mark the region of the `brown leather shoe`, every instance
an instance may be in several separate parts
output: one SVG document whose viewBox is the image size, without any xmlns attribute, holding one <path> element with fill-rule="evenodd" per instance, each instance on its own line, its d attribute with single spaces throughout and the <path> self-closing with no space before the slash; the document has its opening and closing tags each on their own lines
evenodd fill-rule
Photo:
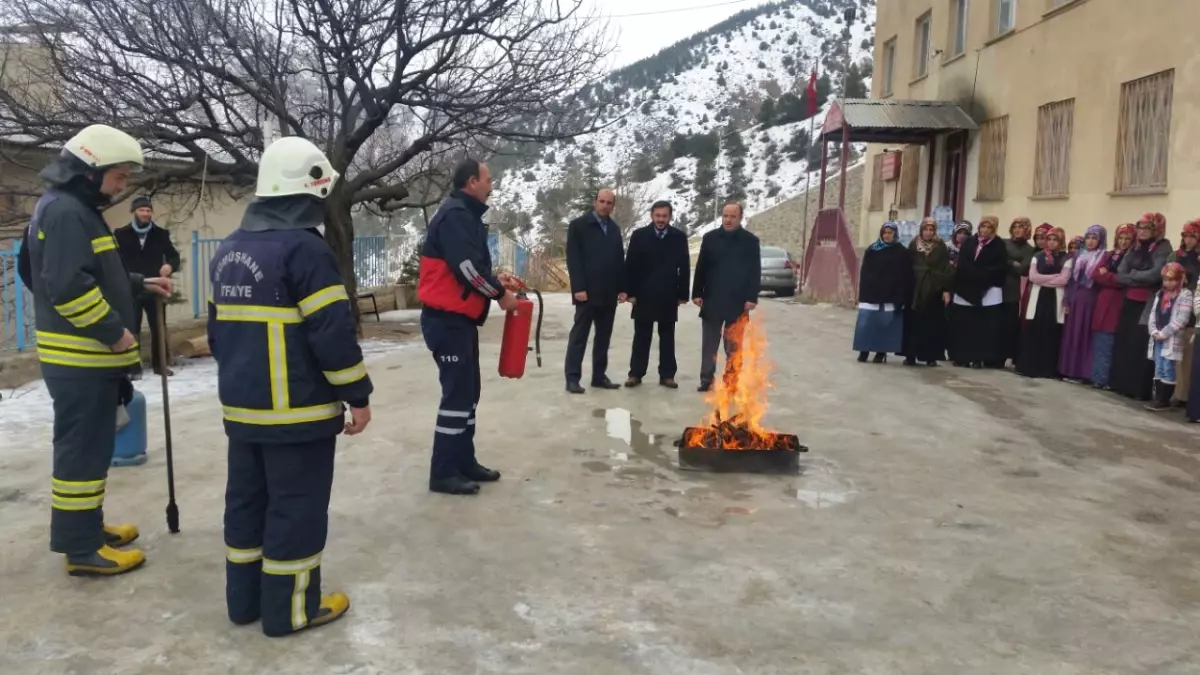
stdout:
<svg viewBox="0 0 1200 675">
<path fill-rule="evenodd" d="M 640 386 L 642 383 L 642 379 L 637 377 L 630 376 L 624 384 L 625 387 L 630 388 Z"/>
<path fill-rule="evenodd" d="M 679 385 L 677 383 L 673 378 L 664 378 L 660 380 L 660 385 L 667 388 L 673 389 L 677 389 Z"/>
</svg>

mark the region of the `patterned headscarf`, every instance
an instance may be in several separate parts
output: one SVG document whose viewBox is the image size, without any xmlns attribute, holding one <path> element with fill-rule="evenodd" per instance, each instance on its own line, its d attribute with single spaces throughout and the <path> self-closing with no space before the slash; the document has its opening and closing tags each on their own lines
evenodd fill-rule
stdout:
<svg viewBox="0 0 1200 675">
<path fill-rule="evenodd" d="M 1168 262 L 1162 269 L 1161 275 L 1164 280 L 1169 279 L 1176 279 L 1181 282 L 1174 290 L 1168 290 L 1163 286 L 1161 300 L 1163 310 L 1168 310 L 1186 282 L 1187 277 L 1186 270 L 1177 262 Z"/>
<path fill-rule="evenodd" d="M 898 228 L 893 222 L 887 222 L 882 225 L 879 231 L 879 239 L 870 246 L 871 251 L 878 251 L 891 246 L 899 245 L 898 236 Z M 887 243 L 883 238 L 883 233 L 890 229 L 893 233 L 893 240 Z"/>
<path fill-rule="evenodd" d="M 980 220 L 979 234 L 976 235 L 977 241 L 976 257 L 991 240 L 997 236 L 997 232 L 999 220 L 996 216 L 986 215 Z M 986 238 L 982 237 L 982 232 L 984 224 L 990 224 L 992 227 L 992 235 Z"/>
<path fill-rule="evenodd" d="M 1182 231 L 1180 246 L 1178 250 L 1179 256 L 1188 252 L 1183 241 L 1183 237 L 1189 236 L 1194 236 L 1200 239 L 1200 221 L 1194 220 L 1184 224 Z"/>
<path fill-rule="evenodd" d="M 918 230 L 918 234 L 915 240 L 916 244 L 915 247 L 918 252 L 924 255 L 928 255 L 933 250 L 940 240 L 937 234 L 937 222 L 932 218 L 924 218 L 921 223 Z M 924 239 L 923 234 L 926 229 L 931 227 L 934 232 L 933 238 L 928 241 Z"/>
<path fill-rule="evenodd" d="M 1182 265 L 1177 262 L 1170 262 L 1163 266 L 1161 274 L 1164 279 L 1169 278 L 1177 278 L 1181 279 L 1186 277 L 1186 272 Z"/>
<path fill-rule="evenodd" d="M 1071 239 L 1068 245 L 1068 250 L 1069 252 L 1073 246 L 1075 252 L 1082 250 L 1084 244 L 1085 238 L 1081 235 L 1077 235 Z"/>
<path fill-rule="evenodd" d="M 1154 225 L 1154 239 L 1157 240 L 1161 239 L 1165 236 L 1167 223 L 1164 215 L 1156 212 L 1148 212 L 1142 216 L 1138 223 L 1150 223 Z"/>
<path fill-rule="evenodd" d="M 1042 274 L 1058 274 L 1062 269 L 1067 259 L 1067 255 L 1064 246 L 1066 239 L 1065 231 L 1061 228 L 1051 227 L 1043 241 L 1044 249 L 1035 254 L 1037 269 Z M 1060 248 L 1055 251 L 1051 250 L 1049 244 L 1052 235 L 1059 243 Z"/>
<path fill-rule="evenodd" d="M 1026 240 L 1031 235 L 1032 225 L 1031 220 L 1027 217 L 1016 217 L 1011 223 L 1009 230 L 1010 238 L 1012 235 L 1013 229 L 1019 226 L 1024 227 L 1025 237 Z"/>
<path fill-rule="evenodd" d="M 1097 224 L 1091 226 L 1086 230 L 1083 238 L 1084 242 L 1077 251 L 1073 275 L 1076 282 L 1085 287 L 1091 287 L 1092 282 L 1091 273 L 1105 259 L 1107 232 L 1102 225 Z M 1086 239 L 1094 235 L 1097 239 L 1097 248 L 1093 250 L 1086 249 Z"/>
<path fill-rule="evenodd" d="M 1048 223 L 1043 223 L 1036 228 L 1033 233 L 1032 238 L 1034 245 L 1037 246 L 1039 237 L 1043 240 L 1041 244 L 1044 248 L 1044 238 L 1054 227 Z"/>
</svg>

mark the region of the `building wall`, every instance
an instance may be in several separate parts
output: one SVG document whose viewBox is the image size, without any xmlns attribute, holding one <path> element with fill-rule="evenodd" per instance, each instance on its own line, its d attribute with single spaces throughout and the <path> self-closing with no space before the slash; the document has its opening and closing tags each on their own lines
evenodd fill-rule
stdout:
<svg viewBox="0 0 1200 675">
<path fill-rule="evenodd" d="M 819 187 L 815 180 L 809 190 L 749 218 L 746 228 L 759 237 L 762 244 L 784 248 L 798 261 L 807 243 L 803 238 L 806 233 L 810 235 L 818 210 Z M 852 242 L 856 240 L 860 215 L 864 212 L 863 189 L 865 169 L 863 165 L 851 166 L 847 176 L 846 216 Z M 826 206 L 836 206 L 841 174 L 827 179 Z M 808 202 L 808 223 L 804 223 L 805 201 Z"/>
<path fill-rule="evenodd" d="M 971 133 L 966 164 L 964 217 L 976 223 L 983 214 L 996 214 L 1004 224 L 1021 215 L 1063 227 L 1069 234 L 1081 234 L 1088 225 L 1100 222 L 1111 229 L 1150 210 L 1167 215 L 1170 236 L 1177 240 L 1182 222 L 1200 217 L 1200 116 L 1200 53 L 1195 50 L 1194 26 L 1200 23 L 1200 3 L 1188 0 L 1016 0 L 1015 30 L 993 39 L 996 0 L 969 0 L 965 54 L 949 58 L 954 0 L 878 0 L 873 98 L 952 100 L 959 103 L 977 122 L 1009 115 L 1003 200 L 976 201 L 980 148 L 978 133 Z M 1168 189 L 1157 194 L 1113 195 L 1122 84 L 1174 68 Z M 1070 159 L 1070 191 L 1066 198 L 1033 197 L 1039 106 L 1075 98 L 1074 121 Z M 916 79 L 914 66 L 917 18 L 932 11 L 929 75 Z M 889 183 L 883 211 L 864 212 L 860 244 L 886 218 L 893 185 Z M 895 37 L 896 56 L 891 97 L 884 96 L 885 44 Z M 935 160 L 934 206 L 941 204 L 942 145 Z M 927 153 L 923 153 L 918 200 L 924 205 Z M 900 219 L 920 219 L 925 208 L 900 210 Z M 872 176 L 868 170 L 865 189 L 869 195 Z M 870 156 L 886 147 L 870 146 Z"/>
</svg>

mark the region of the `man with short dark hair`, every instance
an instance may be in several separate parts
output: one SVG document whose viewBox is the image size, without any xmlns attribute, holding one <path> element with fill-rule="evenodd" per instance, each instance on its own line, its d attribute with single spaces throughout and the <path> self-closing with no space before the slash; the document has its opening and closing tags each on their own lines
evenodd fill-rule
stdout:
<svg viewBox="0 0 1200 675">
<path fill-rule="evenodd" d="M 737 321 L 744 315 L 756 308 L 761 282 L 761 252 L 758 238 L 740 226 L 744 211 L 739 203 L 731 201 L 723 207 L 721 227 L 703 235 L 692 288 L 693 302 L 701 308 L 700 315 L 702 322 L 702 358 L 699 391 L 706 392 L 711 388 L 715 374 L 718 342 L 723 342 L 728 361 L 741 338 L 740 330 L 745 326 Z"/>
<path fill-rule="evenodd" d="M 170 277 L 180 266 L 180 255 L 172 243 L 169 232 L 155 223 L 152 202 L 148 196 L 139 196 L 133 200 L 131 207 L 132 218 L 130 223 L 115 230 L 114 234 L 121 257 L 129 271 L 149 277 Z M 156 374 L 162 374 L 165 367 L 167 376 L 175 374 L 161 360 L 161 354 L 159 349 L 158 300 L 155 296 L 144 296 L 139 303 L 135 332 L 140 337 L 143 317 L 149 322 L 152 347 L 151 358 L 153 369 Z"/>
<path fill-rule="evenodd" d="M 601 189 L 595 197 L 593 211 L 569 222 L 567 236 L 567 265 L 575 311 L 574 322 L 569 335 L 564 369 L 567 392 L 580 395 L 585 391 L 581 385 L 583 360 L 589 335 L 595 325 L 591 385 L 603 389 L 620 388 L 606 376 L 608 351 L 617 305 L 626 300 L 624 273 L 624 244 L 620 227 L 611 217 L 616 197 L 611 189 Z"/>
<path fill-rule="evenodd" d="M 657 201 L 650 208 L 652 223 L 633 232 L 630 238 L 626 259 L 627 300 L 633 305 L 634 334 L 627 387 L 639 386 L 648 369 L 649 356 L 655 323 L 658 327 L 659 345 L 659 385 L 673 389 L 678 387 L 675 378 L 677 367 L 675 351 L 675 326 L 678 316 L 678 306 L 688 302 L 690 256 L 686 234 L 670 225 L 673 211 L 670 201 Z"/>
<path fill-rule="evenodd" d="M 504 272 L 493 276 L 487 228 L 482 219 L 493 187 L 489 167 L 471 158 L 459 163 L 452 175 L 453 191 L 430 221 L 422 249 L 419 271 L 418 296 L 422 304 L 421 325 L 424 340 L 438 367 L 441 395 L 434 432 L 429 487 L 430 491 L 459 495 L 474 495 L 480 490 L 480 482 L 499 481 L 500 473 L 478 464 L 475 453 L 476 410 L 481 394 L 478 329 L 486 321 L 492 299 L 505 311 L 516 309 L 519 280 Z"/>
</svg>

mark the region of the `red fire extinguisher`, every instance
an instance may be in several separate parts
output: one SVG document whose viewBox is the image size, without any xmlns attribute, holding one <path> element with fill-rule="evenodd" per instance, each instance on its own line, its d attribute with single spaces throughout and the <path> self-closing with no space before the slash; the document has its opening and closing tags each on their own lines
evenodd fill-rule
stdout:
<svg viewBox="0 0 1200 675">
<path fill-rule="evenodd" d="M 529 343 L 530 334 L 533 327 L 533 302 L 527 298 L 526 289 L 536 294 L 538 307 L 536 331 L 534 331 L 535 351 L 538 367 L 542 366 L 540 343 L 540 335 L 543 313 L 543 303 L 541 293 L 534 289 L 529 289 L 522 284 L 523 290 L 517 293 L 518 304 L 516 309 L 506 312 L 500 351 L 498 372 L 501 377 L 517 379 L 522 377 L 525 371 L 527 355 L 530 350 Z"/>
</svg>

